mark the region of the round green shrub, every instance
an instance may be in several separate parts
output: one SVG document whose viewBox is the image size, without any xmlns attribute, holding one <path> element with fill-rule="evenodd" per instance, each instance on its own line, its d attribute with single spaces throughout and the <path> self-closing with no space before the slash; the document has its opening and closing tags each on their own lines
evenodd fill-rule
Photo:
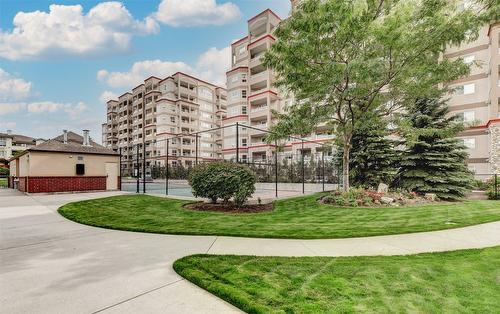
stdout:
<svg viewBox="0 0 500 314">
<path fill-rule="evenodd" d="M 9 174 L 9 169 L 7 168 L 0 167 L 0 175 L 3 175 L 8 176 Z"/>
<path fill-rule="evenodd" d="M 205 163 L 195 166 L 191 171 L 188 180 L 193 192 L 193 196 L 207 198 L 215 204 L 219 198 L 227 203 L 232 197 L 237 206 L 243 205 L 246 201 L 255 191 L 256 176 L 249 168 L 243 165 L 224 162 L 215 162 L 211 163 Z"/>
</svg>

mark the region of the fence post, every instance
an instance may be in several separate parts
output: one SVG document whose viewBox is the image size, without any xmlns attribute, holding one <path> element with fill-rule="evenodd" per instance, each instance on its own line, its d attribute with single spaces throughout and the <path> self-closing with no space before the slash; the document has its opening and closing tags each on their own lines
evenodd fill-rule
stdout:
<svg viewBox="0 0 500 314">
<path fill-rule="evenodd" d="M 277 199 L 278 195 L 278 149 L 277 140 L 275 140 L 275 196 Z"/>
<path fill-rule="evenodd" d="M 167 137 L 166 142 L 166 165 L 165 163 L 166 168 L 165 177 L 166 177 L 165 182 L 166 185 L 165 190 L 166 195 L 168 195 L 169 192 L 168 188 L 169 170 L 169 140 Z"/>
<path fill-rule="evenodd" d="M 122 184 L 122 149 L 120 146 L 119 151 L 119 181 L 120 179 L 119 186 L 119 190 L 122 190 L 121 186 Z"/>
<path fill-rule="evenodd" d="M 236 122 L 236 163 L 239 163 L 239 124 L 240 123 Z"/>
<path fill-rule="evenodd" d="M 305 193 L 305 172 L 304 155 L 304 140 L 302 140 L 301 145 L 301 154 L 302 172 L 302 191 L 304 195 Z"/>
<path fill-rule="evenodd" d="M 324 147 L 322 147 L 322 190 L 324 193 L 325 189 L 325 166 L 324 151 Z"/>
<path fill-rule="evenodd" d="M 495 174 L 495 184 L 494 182 L 495 188 L 495 199 L 497 200 L 499 199 L 498 194 L 498 174 Z"/>
<path fill-rule="evenodd" d="M 142 165 L 143 171 L 142 175 L 143 179 L 143 193 L 146 193 L 146 181 L 145 183 L 146 175 L 146 148 L 145 141 L 143 141 L 143 160 Z"/>
<path fill-rule="evenodd" d="M 198 165 L 198 134 L 195 134 L 195 165 Z"/>
<path fill-rule="evenodd" d="M 140 169 L 139 162 L 139 146 L 137 143 L 136 148 L 136 184 L 136 193 L 139 193 L 139 173 Z"/>
<path fill-rule="evenodd" d="M 340 162 L 337 162 L 337 189 L 340 190 L 341 179 L 340 170 Z"/>
</svg>

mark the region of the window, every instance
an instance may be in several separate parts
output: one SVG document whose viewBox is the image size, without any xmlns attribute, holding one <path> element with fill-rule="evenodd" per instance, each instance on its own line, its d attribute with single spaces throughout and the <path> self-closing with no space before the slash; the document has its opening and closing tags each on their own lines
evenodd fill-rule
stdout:
<svg viewBox="0 0 500 314">
<path fill-rule="evenodd" d="M 242 98 L 246 98 L 247 96 L 247 90 L 241 90 L 241 96 Z"/>
<path fill-rule="evenodd" d="M 455 89 L 455 94 L 458 95 L 464 95 L 473 94 L 475 91 L 475 84 L 467 84 L 465 85 L 457 86 Z"/>
<path fill-rule="evenodd" d="M 243 82 L 247 82 L 247 74 L 246 73 L 242 73 L 241 76 L 241 81 Z"/>
<path fill-rule="evenodd" d="M 463 58 L 464 63 L 469 64 L 470 64 L 475 61 L 475 57 L 474 55 L 470 55 Z"/>
<path fill-rule="evenodd" d="M 475 138 L 466 138 L 462 139 L 462 140 L 465 146 L 469 149 L 474 149 L 476 147 Z"/>
<path fill-rule="evenodd" d="M 200 98 L 202 98 L 212 100 L 213 96 L 213 93 L 209 88 L 202 86 L 201 85 L 198 89 L 198 93 Z"/>
<path fill-rule="evenodd" d="M 170 121 L 173 123 L 175 123 L 176 122 L 175 117 L 170 117 Z"/>
<path fill-rule="evenodd" d="M 0 146 L 4 146 L 2 147 L 6 146 L 6 140 L 4 139 L 0 139 Z"/>
<path fill-rule="evenodd" d="M 247 114 L 247 107 L 246 106 L 242 106 L 241 111 L 242 114 Z"/>
<path fill-rule="evenodd" d="M 231 77 L 230 82 L 232 83 L 236 83 L 240 80 L 239 79 L 238 75 L 235 75 Z"/>
<path fill-rule="evenodd" d="M 84 175 L 85 173 L 85 165 L 83 164 L 76 164 L 76 175 Z"/>
<path fill-rule="evenodd" d="M 237 51 L 238 55 L 242 55 L 246 53 L 247 50 L 245 45 L 241 45 L 241 46 L 237 48 Z"/>
<path fill-rule="evenodd" d="M 241 141 L 242 147 L 246 147 L 247 145 L 247 139 L 243 138 Z"/>
<path fill-rule="evenodd" d="M 473 122 L 475 119 L 475 112 L 473 111 L 464 111 L 466 112 L 461 112 L 457 114 L 458 117 L 461 121 L 466 122 Z"/>
<path fill-rule="evenodd" d="M 230 98 L 233 99 L 238 99 L 240 94 L 238 90 L 234 90 L 236 91 L 232 91 L 230 94 Z"/>
<path fill-rule="evenodd" d="M 84 159 L 84 157 L 82 156 L 78 156 L 77 159 L 79 161 L 83 161 Z"/>
</svg>

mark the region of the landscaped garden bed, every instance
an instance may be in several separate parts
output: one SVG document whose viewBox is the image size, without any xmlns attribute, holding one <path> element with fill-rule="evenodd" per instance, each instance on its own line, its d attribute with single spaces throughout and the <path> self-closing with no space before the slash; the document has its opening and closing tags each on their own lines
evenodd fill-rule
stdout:
<svg viewBox="0 0 500 314">
<path fill-rule="evenodd" d="M 400 256 L 350 257 L 269 257 L 198 255 L 185 257 L 175 262 L 174 269 L 183 277 L 243 310 L 249 313 L 444 313 L 497 313 L 500 306 L 500 286 L 499 281 L 500 271 L 500 247 L 484 249 Z"/>
<path fill-rule="evenodd" d="M 273 211 L 237 215 L 220 212 L 198 211 L 182 207 L 190 201 L 179 200 L 143 195 L 126 195 L 71 203 L 60 207 L 59 212 L 70 220 L 90 225 L 115 229 L 146 232 L 172 234 L 215 235 L 278 238 L 302 238 L 307 239 L 357 237 L 405 233 L 447 229 L 500 220 L 500 205 L 499 201 L 477 200 L 440 204 L 430 204 L 394 207 L 351 208 L 318 203 L 321 194 L 275 201 Z"/>
<path fill-rule="evenodd" d="M 184 204 L 184 208 L 200 211 L 232 213 L 255 213 L 271 211 L 273 208 L 273 203 L 263 204 L 248 204 L 241 206 L 239 206 L 232 202 L 222 203 L 215 203 L 217 204 L 202 202 L 195 203 Z"/>
</svg>

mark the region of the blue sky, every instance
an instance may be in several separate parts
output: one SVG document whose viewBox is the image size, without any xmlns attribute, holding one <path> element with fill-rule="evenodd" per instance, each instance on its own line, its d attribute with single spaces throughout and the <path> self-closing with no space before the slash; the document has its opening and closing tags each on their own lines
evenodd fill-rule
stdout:
<svg viewBox="0 0 500 314">
<path fill-rule="evenodd" d="M 84 128 L 90 129 L 93 138 L 100 142 L 100 125 L 106 118 L 104 100 L 124 92 L 138 83 L 148 75 L 166 76 L 180 70 L 220 84 L 224 84 L 224 73 L 229 64 L 229 44 L 247 34 L 247 19 L 268 8 L 285 18 L 290 10 L 290 0 L 135 0 L 115 2 L 97 1 L 83 1 L 0 0 L 0 133 L 12 128 L 14 133 L 47 138 L 56 136 L 65 128 L 80 132 Z"/>
</svg>

